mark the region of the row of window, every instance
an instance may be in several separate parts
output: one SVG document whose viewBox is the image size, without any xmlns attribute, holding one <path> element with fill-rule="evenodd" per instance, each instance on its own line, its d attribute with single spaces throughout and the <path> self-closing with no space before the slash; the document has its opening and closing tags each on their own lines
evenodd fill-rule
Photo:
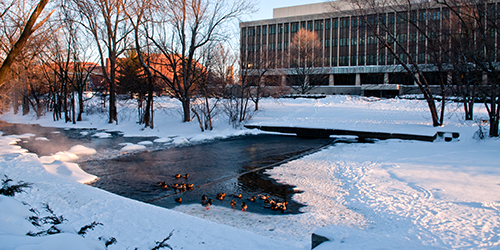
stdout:
<svg viewBox="0 0 500 250">
<path fill-rule="evenodd" d="M 338 27 L 342 28 L 357 27 L 363 27 L 367 25 L 362 18 L 353 17 L 351 18 L 340 18 L 340 26 L 339 23 L 339 19 L 335 19 L 317 20 L 313 22 L 313 20 L 305 21 L 298 23 L 284 24 L 279 26 L 278 31 L 279 34 L 283 33 L 296 32 L 299 30 L 299 26 L 304 29 L 320 31 L 321 30 L 337 29 Z M 395 15 L 391 14 L 387 16 L 370 16 L 367 18 L 367 22 L 372 25 L 381 24 L 407 23 L 409 19 L 408 17 L 409 13 L 403 12 L 405 13 L 398 13 Z M 442 11 L 437 9 L 435 10 L 431 10 L 427 12 L 420 12 L 418 14 L 409 14 L 412 18 L 412 22 L 431 20 L 449 19 L 450 14 L 449 10 L 444 10 Z M 249 28 L 246 32 L 244 27 L 242 31 L 242 36 L 247 36 L 261 35 L 261 26 L 256 28 Z M 269 25 L 269 34 L 276 34 L 277 29 L 275 25 Z M 267 27 L 265 24 L 262 28 L 262 35 L 267 35 Z"/>
<path fill-rule="evenodd" d="M 367 65 L 386 65 L 386 59 L 388 64 L 392 64 L 396 63 L 395 58 L 392 54 L 385 55 L 383 54 L 378 55 L 370 55 L 348 56 L 342 56 L 324 57 L 324 65 L 329 65 L 331 60 L 331 65 L 336 66 L 338 60 L 338 66 L 344 66 Z M 422 53 L 416 59 L 414 54 L 409 55 L 420 63 L 424 63 L 426 59 L 430 61 L 433 59 L 430 55 L 426 55 Z M 405 54 L 398 54 L 399 59 L 405 62 L 409 61 L 408 60 L 408 56 Z"/>
<path fill-rule="evenodd" d="M 378 40 L 376 36 L 370 35 L 371 36 L 356 38 L 350 38 L 330 39 L 320 40 L 320 43 L 326 48 L 330 47 L 334 47 L 341 46 L 339 47 L 347 46 L 352 45 L 350 46 L 365 45 L 377 45 Z M 418 41 L 422 42 L 425 41 L 425 37 L 422 33 L 418 35 L 413 33 L 411 34 L 398 34 L 395 39 L 400 43 L 404 43 L 409 41 L 412 42 L 416 42 L 418 36 Z M 281 43 L 277 43 L 278 49 L 288 49 L 288 42 L 284 42 L 282 48 Z M 248 51 L 254 51 L 251 49 L 254 45 L 249 45 Z M 260 50 L 260 43 L 256 45 L 257 50 Z M 395 41 L 394 40 L 388 39 L 389 44 Z M 273 49 L 272 45 L 268 45 L 269 49 Z M 242 46 L 242 50 L 245 51 L 244 46 Z M 433 33 L 428 36 L 433 37 Z"/>
</svg>

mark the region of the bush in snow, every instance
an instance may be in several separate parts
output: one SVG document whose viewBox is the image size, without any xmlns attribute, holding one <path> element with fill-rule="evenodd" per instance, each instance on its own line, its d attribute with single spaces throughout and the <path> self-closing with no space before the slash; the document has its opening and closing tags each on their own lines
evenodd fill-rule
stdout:
<svg viewBox="0 0 500 250">
<path fill-rule="evenodd" d="M 24 191 L 25 188 L 30 188 L 31 184 L 22 181 L 15 185 L 9 183 L 14 181 L 6 176 L 8 175 L 4 175 L 6 179 L 2 179 L 2 186 L 0 189 L 0 194 L 3 195 L 13 197 L 17 193 L 25 192 Z"/>
</svg>

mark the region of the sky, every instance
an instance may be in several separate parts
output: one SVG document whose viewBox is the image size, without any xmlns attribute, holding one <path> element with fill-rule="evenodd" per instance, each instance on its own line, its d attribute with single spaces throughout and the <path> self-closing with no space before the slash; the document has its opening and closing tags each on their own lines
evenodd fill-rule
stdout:
<svg viewBox="0 0 500 250">
<path fill-rule="evenodd" d="M 249 17 L 245 17 L 244 19 L 245 21 L 249 21 L 267 19 L 272 19 L 273 13 L 273 9 L 276 8 L 295 6 L 300 5 L 316 3 L 325 2 L 325 0 L 279 0 L 271 1 L 261 0 L 257 5 L 258 11 Z"/>
</svg>

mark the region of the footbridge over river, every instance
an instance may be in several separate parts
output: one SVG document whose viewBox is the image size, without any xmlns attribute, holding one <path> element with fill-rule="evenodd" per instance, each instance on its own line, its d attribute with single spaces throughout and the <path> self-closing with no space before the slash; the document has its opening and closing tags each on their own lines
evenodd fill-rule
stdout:
<svg viewBox="0 0 500 250">
<path fill-rule="evenodd" d="M 359 140 L 374 139 L 392 139 L 415 140 L 432 142 L 439 138 L 449 142 L 450 141 L 455 140 L 459 138 L 459 133 L 455 132 L 438 132 L 433 135 L 422 135 L 399 133 L 376 132 L 336 129 L 314 128 L 291 127 L 277 126 L 244 125 L 247 129 L 258 129 L 263 131 L 284 133 L 291 134 L 295 134 L 300 137 L 308 137 L 327 138 L 331 136 L 357 136 Z"/>
</svg>

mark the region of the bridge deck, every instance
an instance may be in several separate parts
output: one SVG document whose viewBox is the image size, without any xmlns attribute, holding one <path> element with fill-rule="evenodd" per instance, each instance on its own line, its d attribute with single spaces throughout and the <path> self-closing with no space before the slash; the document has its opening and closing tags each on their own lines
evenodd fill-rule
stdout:
<svg viewBox="0 0 500 250">
<path fill-rule="evenodd" d="M 337 129 L 306 128 L 296 127 L 270 126 L 244 125 L 247 129 L 258 129 L 263 131 L 284 133 L 295 134 L 301 137 L 315 137 L 326 138 L 332 135 L 347 135 L 356 136 L 360 139 L 393 139 L 416 140 L 433 142 L 437 137 L 443 137 L 448 141 L 459 137 L 459 133 L 451 133 L 450 132 L 451 136 L 444 137 L 446 132 L 437 132 L 434 136 L 397 133 L 375 132 L 360 131 Z"/>
</svg>

